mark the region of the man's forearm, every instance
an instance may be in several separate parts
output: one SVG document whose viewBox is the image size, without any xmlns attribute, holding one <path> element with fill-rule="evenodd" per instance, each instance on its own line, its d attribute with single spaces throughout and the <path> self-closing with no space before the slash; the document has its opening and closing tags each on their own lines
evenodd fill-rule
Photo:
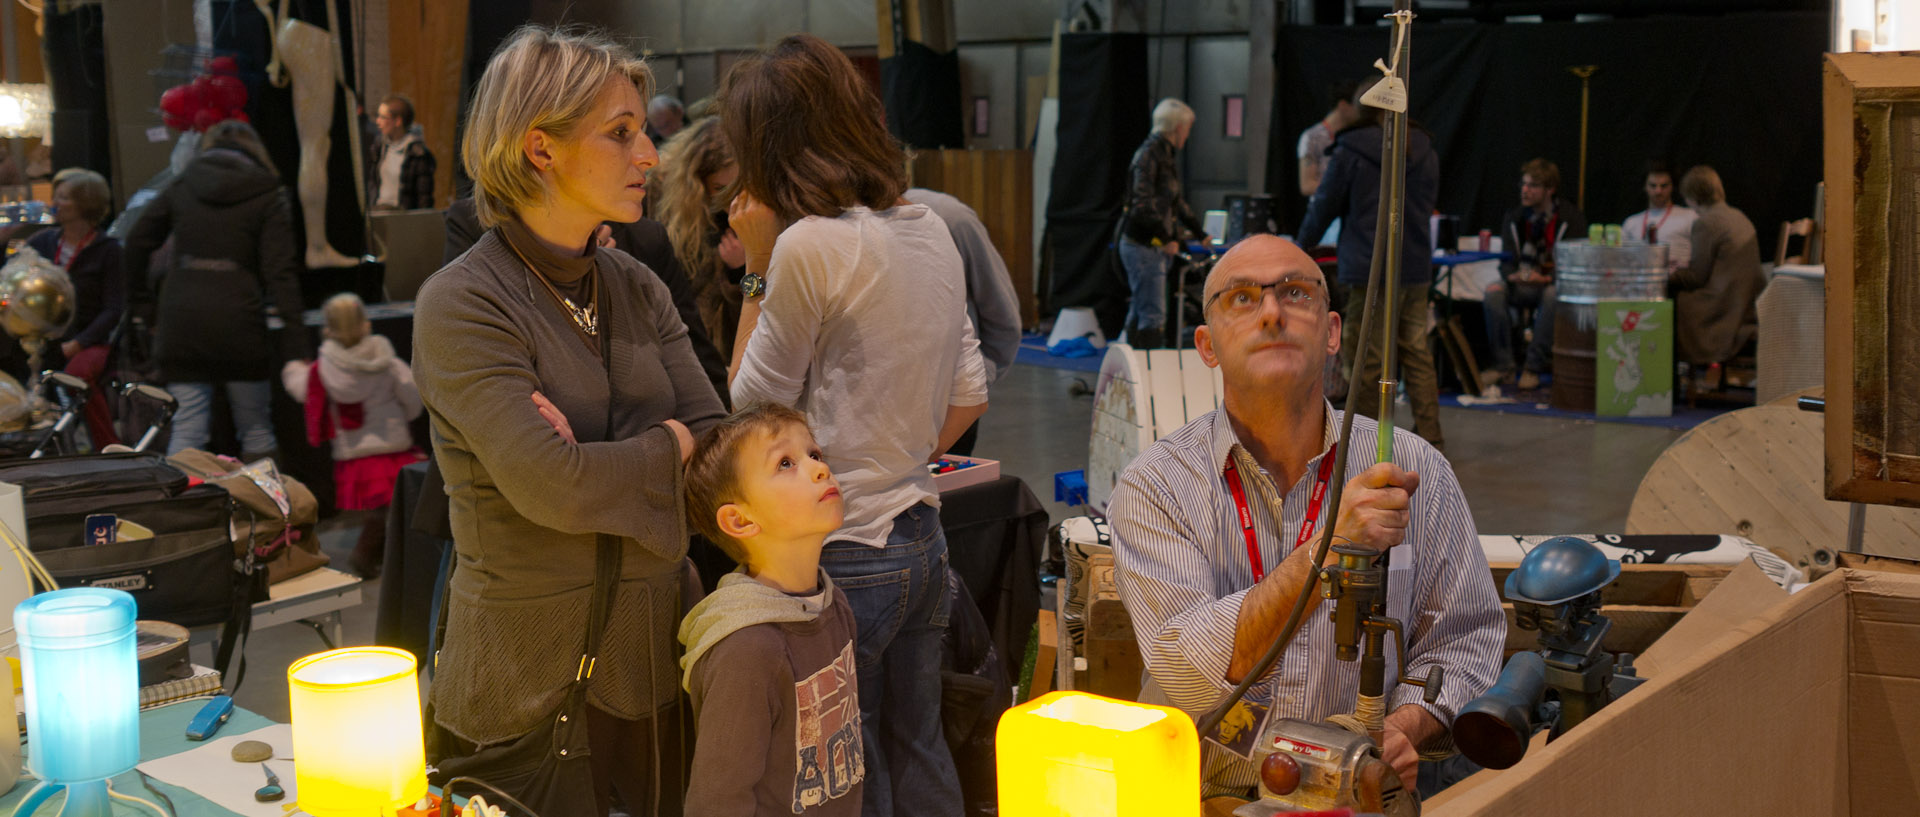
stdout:
<svg viewBox="0 0 1920 817">
<path fill-rule="evenodd" d="M 1242 602 L 1236 626 L 1233 652 L 1225 681 L 1237 684 L 1249 674 L 1276 638 L 1301 593 L 1307 590 L 1309 581 L 1315 571 L 1311 563 L 1311 553 L 1315 546 L 1295 548 L 1273 571 L 1247 592 Z M 1315 593 L 1308 599 L 1301 618 L 1303 624 L 1319 604 L 1319 594 Z"/>
<path fill-rule="evenodd" d="M 936 451 L 929 461 L 935 461 L 949 450 L 959 439 L 987 410 L 987 403 L 982 403 L 974 406 L 948 406 L 946 416 L 939 434 Z"/>
<path fill-rule="evenodd" d="M 1387 715 L 1386 722 L 1387 728 L 1399 731 L 1407 737 L 1411 745 L 1416 749 L 1428 746 L 1446 732 L 1446 726 L 1422 705 L 1416 703 L 1403 705 Z"/>
</svg>

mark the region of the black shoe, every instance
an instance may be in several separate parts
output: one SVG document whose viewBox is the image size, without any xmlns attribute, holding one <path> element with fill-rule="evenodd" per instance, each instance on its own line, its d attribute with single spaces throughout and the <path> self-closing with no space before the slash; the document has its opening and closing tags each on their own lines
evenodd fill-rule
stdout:
<svg viewBox="0 0 1920 817">
<path fill-rule="evenodd" d="M 1129 339 L 1134 342 L 1129 344 L 1135 349 L 1158 349 L 1164 347 L 1163 336 L 1163 330 L 1159 328 L 1140 329 L 1129 335 Z"/>
</svg>

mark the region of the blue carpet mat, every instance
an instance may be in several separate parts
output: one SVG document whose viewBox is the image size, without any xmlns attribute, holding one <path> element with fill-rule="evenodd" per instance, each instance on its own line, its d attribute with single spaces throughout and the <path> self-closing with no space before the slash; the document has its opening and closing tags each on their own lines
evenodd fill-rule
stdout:
<svg viewBox="0 0 1920 817">
<path fill-rule="evenodd" d="M 1521 401 L 1513 403 L 1462 405 L 1457 394 L 1441 394 L 1440 401 L 1441 405 L 1469 410 L 1499 413 L 1518 414 L 1595 422 L 1606 422 L 1665 427 L 1679 429 L 1690 429 L 1710 419 L 1733 409 L 1727 408 L 1702 408 L 1690 409 L 1677 405 L 1671 417 L 1599 417 L 1590 412 L 1569 411 L 1551 407 L 1546 388 L 1518 395 Z"/>
<path fill-rule="evenodd" d="M 1098 372 L 1105 354 L 1104 350 L 1098 355 L 1080 358 L 1055 357 L 1046 350 L 1046 336 L 1036 333 L 1024 335 L 1017 353 L 1015 365 L 1019 365 L 1087 372 Z"/>
</svg>

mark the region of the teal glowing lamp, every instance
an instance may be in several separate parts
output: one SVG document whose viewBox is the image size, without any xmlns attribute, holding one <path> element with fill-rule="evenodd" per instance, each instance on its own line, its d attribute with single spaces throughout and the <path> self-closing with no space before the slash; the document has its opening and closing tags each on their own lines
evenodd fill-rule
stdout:
<svg viewBox="0 0 1920 817">
<path fill-rule="evenodd" d="M 29 746 L 28 768 L 41 781 L 18 806 L 15 814 L 31 814 L 47 799 L 63 789 L 68 793 L 59 817 L 109 817 L 111 810 L 107 778 L 130 771 L 139 761 L 138 696 L 135 624 L 138 612 L 133 597 L 120 590 L 80 587 L 56 590 L 27 598 L 13 612 L 22 667 Z"/>
</svg>

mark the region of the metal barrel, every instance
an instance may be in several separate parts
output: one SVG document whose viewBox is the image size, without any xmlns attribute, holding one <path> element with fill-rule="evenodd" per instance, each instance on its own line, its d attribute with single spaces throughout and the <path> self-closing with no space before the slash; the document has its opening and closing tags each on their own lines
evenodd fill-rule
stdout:
<svg viewBox="0 0 1920 817">
<path fill-rule="evenodd" d="M 1555 283 L 1558 295 L 1552 348 L 1554 380 L 1551 399 L 1554 407 L 1575 411 L 1594 411 L 1597 368 L 1597 303 L 1606 300 L 1656 301 L 1666 299 L 1668 246 L 1661 244 L 1596 245 L 1585 241 L 1566 241 L 1555 245 Z"/>
</svg>

